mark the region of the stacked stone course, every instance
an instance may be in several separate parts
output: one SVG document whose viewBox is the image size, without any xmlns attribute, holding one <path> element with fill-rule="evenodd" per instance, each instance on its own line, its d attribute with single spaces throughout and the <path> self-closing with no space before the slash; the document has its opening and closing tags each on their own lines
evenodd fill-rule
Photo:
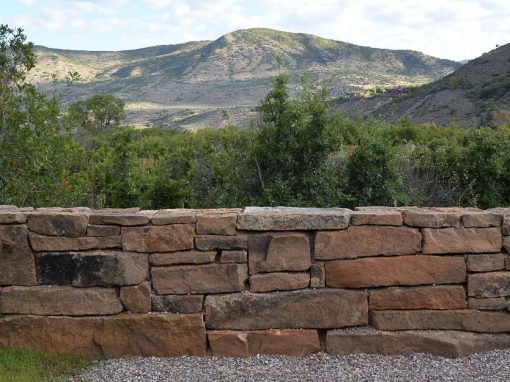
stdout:
<svg viewBox="0 0 510 382">
<path fill-rule="evenodd" d="M 297 355 L 326 351 L 333 355 L 356 353 L 407 354 L 413 352 L 425 352 L 452 357 L 499 348 L 510 348 L 510 209 L 408 208 L 365 207 L 353 211 L 345 209 L 249 208 L 242 209 L 141 211 L 137 209 L 40 208 L 36 209 L 0 205 L 0 347 L 29 347 L 44 351 L 82 354 L 105 357 L 129 355 L 156 356 L 192 355 L 247 356 L 259 353 Z"/>
</svg>

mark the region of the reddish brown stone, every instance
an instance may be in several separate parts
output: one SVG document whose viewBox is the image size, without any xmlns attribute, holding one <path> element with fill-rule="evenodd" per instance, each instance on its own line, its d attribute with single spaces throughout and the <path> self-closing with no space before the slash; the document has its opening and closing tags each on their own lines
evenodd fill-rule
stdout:
<svg viewBox="0 0 510 382">
<path fill-rule="evenodd" d="M 123 314 L 118 316 L 103 319 L 103 324 L 95 331 L 94 340 L 101 349 L 103 355 L 107 357 L 120 357 L 128 355 L 153 356 L 164 357 L 186 355 L 206 355 L 206 335 L 203 320 L 201 314 L 187 315 L 163 314 L 146 314 L 142 315 L 128 314 Z"/>
<path fill-rule="evenodd" d="M 506 212 L 503 216 L 502 229 L 502 233 L 507 236 L 510 235 L 510 213 Z"/>
<path fill-rule="evenodd" d="M 204 235 L 236 235 L 236 230 L 237 214 L 205 214 L 203 215 L 198 215 L 197 217 L 196 230 L 197 234 Z"/>
<path fill-rule="evenodd" d="M 174 225 L 134 227 L 122 227 L 122 234 L 123 249 L 126 251 L 143 252 L 164 252 L 179 251 L 193 248 L 193 240 L 195 229 L 194 224 L 176 224 Z"/>
<path fill-rule="evenodd" d="M 152 296 L 152 305 L 153 311 L 158 312 L 165 312 L 182 314 L 186 314 L 197 313 L 202 312 L 202 309 L 204 297 L 203 295 L 166 295 L 160 296 L 154 295 L 156 296 Z"/>
<path fill-rule="evenodd" d="M 367 325 L 368 315 L 367 293 L 363 291 L 355 291 L 324 289 L 313 289 L 288 292 L 270 293 L 241 293 L 222 295 L 207 295 L 205 302 L 206 327 L 212 329 L 249 330 L 287 328 L 309 328 L 313 329 L 334 328 L 348 326 Z"/>
<path fill-rule="evenodd" d="M 359 226 L 354 226 L 342 231 L 334 231 L 318 232 L 315 241 L 315 258 L 323 260 L 338 259 L 344 259 L 382 255 L 388 256 L 407 255 L 413 254 L 420 251 L 422 238 L 419 230 L 413 228 L 399 227 Z"/>
<path fill-rule="evenodd" d="M 496 297 L 492 298 L 469 298 L 469 308 L 473 309 L 486 310 L 501 310 L 506 308 L 510 306 L 510 299 L 503 297 Z"/>
<path fill-rule="evenodd" d="M 248 239 L 246 235 L 229 236 L 211 235 L 201 235 L 195 237 L 195 245 L 197 249 L 205 251 L 216 250 L 220 249 L 224 250 L 235 249 L 248 249 Z"/>
<path fill-rule="evenodd" d="M 136 313 L 147 313 L 151 311 L 151 287 L 150 282 L 145 282 L 139 285 L 122 287 L 120 290 L 120 299 L 123 305 L 129 312 Z"/>
<path fill-rule="evenodd" d="M 244 290 L 247 279 L 247 266 L 244 264 L 211 264 L 209 265 L 181 266 L 167 267 L 152 267 L 152 274 L 153 288 L 157 294 L 189 294 L 234 292 Z"/>
<path fill-rule="evenodd" d="M 238 251 L 234 250 L 228 251 L 229 250 L 225 250 L 221 251 L 220 263 L 245 263 L 249 260 L 248 259 L 247 251 L 237 250 Z"/>
<path fill-rule="evenodd" d="M 460 227 L 461 217 L 465 210 L 461 209 L 439 209 L 435 208 L 433 209 L 411 209 L 403 211 L 404 224 L 409 226 L 430 228 Z"/>
<path fill-rule="evenodd" d="M 180 252 L 158 253 L 151 254 L 149 259 L 151 264 L 157 266 L 171 265 L 194 264 L 203 264 L 210 263 L 214 262 L 216 257 L 217 253 L 216 251 L 186 251 L 184 252 Z"/>
<path fill-rule="evenodd" d="M 485 254 L 467 255 L 467 268 L 469 272 L 488 272 L 497 270 L 501 270 L 505 268 L 505 258 L 504 254 L 501 253 L 497 254 Z"/>
<path fill-rule="evenodd" d="M 473 227 L 484 228 L 493 227 L 497 227 L 501 226 L 502 222 L 502 214 L 487 212 L 473 212 L 466 214 L 462 216 L 462 220 L 463 226 L 468 228 Z"/>
<path fill-rule="evenodd" d="M 471 297 L 491 297 L 510 296 L 510 272 L 491 272 L 489 273 L 484 273 L 472 274 L 468 276 L 468 295 Z"/>
<path fill-rule="evenodd" d="M 309 269 L 311 265 L 310 246 L 309 241 L 307 236 L 303 234 L 291 233 L 272 234 L 251 236 L 249 240 L 249 268 L 250 274 L 262 272 L 297 271 L 301 271 Z"/>
<path fill-rule="evenodd" d="M 501 251 L 502 241 L 501 230 L 498 228 L 456 228 L 434 229 L 426 228 L 422 230 L 423 236 L 423 254 L 430 254 L 467 253 L 496 253 Z"/>
<path fill-rule="evenodd" d="M 310 274 L 311 272 L 310 287 L 313 288 L 324 288 L 325 286 L 325 270 L 324 263 L 315 263 L 311 265 Z"/>
<path fill-rule="evenodd" d="M 510 236 L 505 236 L 504 239 L 503 245 L 507 253 L 510 253 Z"/>
<path fill-rule="evenodd" d="M 185 224 L 196 223 L 196 211 L 188 209 L 168 209 L 166 210 L 161 210 L 159 211 L 151 217 L 151 223 L 154 225 Z"/>
<path fill-rule="evenodd" d="M 439 310 L 450 309 L 463 309 L 467 307 L 465 299 L 465 292 L 463 286 L 427 286 L 425 287 L 399 288 L 393 288 L 377 290 L 371 290 L 369 298 L 369 310 L 383 310 L 406 309 L 435 309 Z"/>
<path fill-rule="evenodd" d="M 357 211 L 353 212 L 351 216 L 351 220 L 350 224 L 354 226 L 359 225 L 380 225 L 399 226 L 403 224 L 402 214 L 400 211 L 386 210 L 370 210 L 366 211 Z"/>
<path fill-rule="evenodd" d="M 87 236 L 99 237 L 110 236 L 115 236 L 120 235 L 120 227 L 115 225 L 89 225 L 87 228 Z"/>
<path fill-rule="evenodd" d="M 492 334 L 469 333 L 454 331 L 408 331 L 390 332 L 366 329 L 358 330 L 348 330 L 341 330 L 327 331 L 327 352 L 332 355 L 349 355 L 357 353 L 396 355 L 406 355 L 416 353 L 429 353 L 434 355 L 453 358 L 462 357 L 475 353 L 510 347 L 510 335 L 500 334 L 496 335 Z"/>
<path fill-rule="evenodd" d="M 98 288 L 77 288 L 62 286 L 37 286 L 35 287 L 9 287 L 1 289 L 0 298 L 0 313 L 10 314 L 55 315 L 79 316 L 88 315 L 103 315 L 116 314 L 124 310 L 120 302 L 114 289 Z"/>
<path fill-rule="evenodd" d="M 283 272 L 281 273 L 270 273 L 253 275 L 249 279 L 251 292 L 268 292 L 273 291 L 294 290 L 308 288 L 310 281 L 310 277 L 309 273 L 293 273 Z"/>
<path fill-rule="evenodd" d="M 29 246 L 27 238 L 28 230 L 26 226 L 22 225 L 12 225 L 0 226 L 0 285 L 37 285 L 35 261 Z"/>
<path fill-rule="evenodd" d="M 418 256 L 380 257 L 349 260 L 340 260 L 327 262 L 325 266 L 326 274 L 326 285 L 335 288 L 360 288 L 386 286 L 438 284 L 460 284 L 465 282 L 466 274 L 466 267 L 463 257 L 456 257 L 426 256 L 420 255 Z"/>
<path fill-rule="evenodd" d="M 208 332 L 207 335 L 213 356 L 249 357 L 258 354 L 274 354 L 281 355 L 300 356 L 320 351 L 320 343 L 318 334 L 316 330 L 295 330 L 289 329 L 287 330 L 240 331 L 216 331 Z"/>
<path fill-rule="evenodd" d="M 56 212 L 52 213 L 48 213 L 36 212 L 38 213 L 33 213 L 28 216 L 28 228 L 32 231 L 44 235 L 58 236 L 75 237 L 85 236 L 89 220 L 89 216 L 87 214 L 67 213 L 60 213 Z"/>
<path fill-rule="evenodd" d="M 29 237 L 31 245 L 34 251 L 39 252 L 66 251 L 78 251 L 98 249 L 107 249 L 122 248 L 121 236 L 91 237 L 77 237 L 77 238 L 53 236 L 46 236 L 30 233 Z"/>
<path fill-rule="evenodd" d="M 461 310 L 413 310 L 373 311 L 370 316 L 371 320 L 371 325 L 378 329 L 385 330 L 436 330 L 440 329 L 449 330 L 458 330 L 476 332 L 497 333 L 510 332 L 510 313 L 500 312 L 492 312 L 467 309 Z"/>
</svg>

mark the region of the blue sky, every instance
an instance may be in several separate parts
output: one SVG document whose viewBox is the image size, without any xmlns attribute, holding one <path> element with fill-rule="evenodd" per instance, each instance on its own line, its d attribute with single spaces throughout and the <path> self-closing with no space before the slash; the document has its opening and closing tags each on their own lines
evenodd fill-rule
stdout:
<svg viewBox="0 0 510 382">
<path fill-rule="evenodd" d="M 23 27 L 30 40 L 37 44 L 57 48 L 99 50 L 118 50 L 138 48 L 153 45 L 178 43 L 193 40 L 215 39 L 226 33 L 239 29 L 255 27 L 265 27 L 294 32 L 303 32 L 362 45 L 383 48 L 416 50 L 439 57 L 458 60 L 476 57 L 500 45 L 510 43 L 510 0 L 305 0 L 138 0 L 0 0 L 0 23 Z"/>
</svg>

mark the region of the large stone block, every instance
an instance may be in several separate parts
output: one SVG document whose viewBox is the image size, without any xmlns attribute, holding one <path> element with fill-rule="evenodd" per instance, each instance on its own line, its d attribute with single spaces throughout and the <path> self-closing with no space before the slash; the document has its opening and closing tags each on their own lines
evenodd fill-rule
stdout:
<svg viewBox="0 0 510 382">
<path fill-rule="evenodd" d="M 123 305 L 129 312 L 136 313 L 147 313 L 151 311 L 151 285 L 148 281 L 141 284 L 132 286 L 125 286 L 120 289 L 120 299 Z"/>
<path fill-rule="evenodd" d="M 144 252 L 164 252 L 179 251 L 193 248 L 193 241 L 195 230 L 194 224 L 176 224 L 174 225 L 134 227 L 122 227 L 122 234 L 123 248 L 125 251 Z"/>
<path fill-rule="evenodd" d="M 474 353 L 510 348 L 510 335 L 502 334 L 497 335 L 491 334 L 469 333 L 454 331 L 409 331 L 391 332 L 366 329 L 358 330 L 346 330 L 327 331 L 327 352 L 332 355 L 349 355 L 359 353 L 393 355 L 407 355 L 415 353 L 428 353 L 439 356 L 454 358 L 467 356 Z"/>
<path fill-rule="evenodd" d="M 488 333 L 497 333 L 510 332 L 510 313 L 500 312 L 492 312 L 467 309 L 461 310 L 412 310 L 374 311 L 370 313 L 370 317 L 371 325 L 378 329 L 385 330 L 455 330 Z"/>
<path fill-rule="evenodd" d="M 344 231 L 340 231 L 318 232 L 315 240 L 315 259 L 327 260 L 334 259 L 344 259 L 382 255 L 386 256 L 409 255 L 420 251 L 422 238 L 418 229 L 403 227 L 358 226 L 353 226 Z"/>
<path fill-rule="evenodd" d="M 37 255 L 37 265 L 39 282 L 43 284 L 49 284 L 62 285 L 71 284 L 78 287 L 103 286 L 114 286 L 135 285 L 140 284 L 148 279 L 148 260 L 146 254 L 124 252 L 106 251 L 98 251 L 94 252 L 74 253 L 50 253 Z"/>
<path fill-rule="evenodd" d="M 290 273 L 286 272 L 280 272 L 276 273 L 269 273 L 252 275 L 249 280 L 250 284 L 250 292 L 262 292 L 279 291 L 303 289 L 308 287 L 310 283 L 310 274 L 303 272 Z"/>
<path fill-rule="evenodd" d="M 484 228 L 493 227 L 497 227 L 501 226 L 503 217 L 501 213 L 488 212 L 484 211 L 482 212 L 471 212 L 466 214 L 462 216 L 462 220 L 463 226 L 468 228 L 473 227 Z"/>
<path fill-rule="evenodd" d="M 426 228 L 422 230 L 423 236 L 423 254 L 430 254 L 468 253 L 496 253 L 501 251 L 502 245 L 502 237 L 500 228 L 454 228 L 434 229 Z"/>
<path fill-rule="evenodd" d="M 195 237 L 195 247 L 200 250 L 205 251 L 217 250 L 244 249 L 248 249 L 248 237 L 245 235 L 228 236 L 216 235 L 200 235 Z"/>
<path fill-rule="evenodd" d="M 0 313 L 11 314 L 44 315 L 64 315 L 69 316 L 102 315 L 116 314 L 122 311 L 123 307 L 114 289 L 100 288 L 76 288 L 64 286 L 50 286 L 20 287 L 16 286 L 1 289 L 0 298 Z"/>
<path fill-rule="evenodd" d="M 187 294 L 216 293 L 233 292 L 245 290 L 246 288 L 245 284 L 248 278 L 247 271 L 247 266 L 244 264 L 212 264 L 208 265 L 183 266 L 165 267 L 152 267 L 152 276 L 153 288 L 157 294 Z"/>
<path fill-rule="evenodd" d="M 68 213 L 48 213 L 36 212 L 38 213 L 33 213 L 28 216 L 28 228 L 32 231 L 44 235 L 72 237 L 80 237 L 86 235 L 87 227 L 89 220 L 88 214 Z"/>
<path fill-rule="evenodd" d="M 450 208 L 442 209 L 437 208 L 429 209 L 421 209 L 411 208 L 411 209 L 403 211 L 404 224 L 410 226 L 428 228 L 460 227 L 462 214 L 463 214 L 467 211 L 463 209 Z"/>
<path fill-rule="evenodd" d="M 195 264 L 205 264 L 214 262 L 216 257 L 217 253 L 216 251 L 184 251 L 182 252 L 156 253 L 150 255 L 149 260 L 152 265 L 159 266 L 172 265 Z"/>
<path fill-rule="evenodd" d="M 216 329 L 247 330 L 287 328 L 304 328 L 319 329 L 363 325 L 367 324 L 368 312 L 367 294 L 363 291 L 317 289 L 288 292 L 272 293 L 247 293 L 220 295 L 207 295 L 205 303 L 206 328 Z"/>
<path fill-rule="evenodd" d="M 391 210 L 377 210 L 357 211 L 353 212 L 351 216 L 351 220 L 350 224 L 354 226 L 359 225 L 370 225 L 399 226 L 403 224 L 403 220 L 401 211 Z"/>
<path fill-rule="evenodd" d="M 237 214 L 214 214 L 210 213 L 208 214 L 199 214 L 197 217 L 196 230 L 197 234 L 204 235 L 236 235 L 236 230 Z"/>
<path fill-rule="evenodd" d="M 213 356 L 247 357 L 259 354 L 272 354 L 281 355 L 300 356 L 320 351 L 320 342 L 317 330 L 295 330 L 289 329 L 287 330 L 240 331 L 212 331 L 207 333 L 208 341 L 211 348 L 211 352 Z"/>
<path fill-rule="evenodd" d="M 25 213 L 20 212 L 16 210 L 0 210 L 0 224 L 22 224 L 27 222 L 27 214 Z"/>
<path fill-rule="evenodd" d="M 307 235 L 294 233 L 283 233 L 281 234 L 255 235 L 250 237 L 248 242 L 249 252 L 249 268 L 250 274 L 262 272 L 297 271 L 301 271 L 309 269 L 311 265 L 310 245 Z"/>
<path fill-rule="evenodd" d="M 503 215 L 502 227 L 502 231 L 503 235 L 507 236 L 510 235 L 510 212 L 508 212 Z"/>
<path fill-rule="evenodd" d="M 140 226 L 149 224 L 150 219 L 154 212 L 150 211 L 136 211 L 124 210 L 120 209 L 115 211 L 101 210 L 95 211 L 91 214 L 90 219 L 90 224 L 101 225 L 109 225 L 132 226 Z"/>
<path fill-rule="evenodd" d="M 463 257 L 458 256 L 454 257 L 428 256 L 417 256 L 381 257 L 348 260 L 339 260 L 327 262 L 325 266 L 327 286 L 337 288 L 360 288 L 386 286 L 406 286 L 434 284 L 461 284 L 465 282 L 466 274 L 466 265 Z"/>
<path fill-rule="evenodd" d="M 28 316 L 7 316 L 0 319 L 0 348 L 28 348 L 45 353 L 57 353 L 99 357 L 103 355 L 100 348 L 94 341 L 94 334 L 97 327 L 102 323 L 102 318 L 98 317 L 74 318 L 69 317 L 45 316 Z"/>
<path fill-rule="evenodd" d="M 435 309 L 439 310 L 450 309 L 462 309 L 467 308 L 465 292 L 463 286 L 425 286 L 427 287 L 394 288 L 371 290 L 369 297 L 369 310 L 385 310 L 408 309 Z"/>
<path fill-rule="evenodd" d="M 161 210 L 159 211 L 151 217 L 151 223 L 154 225 L 187 224 L 194 223 L 196 222 L 196 210 L 186 209 L 167 209 L 165 210 Z"/>
<path fill-rule="evenodd" d="M 109 358 L 130 355 L 167 357 L 171 356 L 192 355 L 206 355 L 206 332 L 201 314 L 187 315 L 163 314 L 146 314 L 142 315 L 128 314 L 123 315 L 105 318 L 95 333 L 94 338 L 95 343 L 99 346 L 103 355 Z"/>
<path fill-rule="evenodd" d="M 348 226 L 350 218 L 351 211 L 346 209 L 336 208 L 325 209 L 317 208 L 301 208 L 279 207 L 275 208 L 265 207 L 247 207 L 242 214 L 238 215 L 237 228 L 241 230 L 262 231 L 314 230 L 344 229 Z"/>
<path fill-rule="evenodd" d="M 37 284 L 35 263 L 34 258 L 29 246 L 27 237 L 28 231 L 27 227 L 23 225 L 10 225 L 4 226 L 0 225 L 0 285 L 33 285 Z"/>
<path fill-rule="evenodd" d="M 469 298 L 469 308 L 473 309 L 486 310 L 502 310 L 510 307 L 510 298 L 506 297 L 494 297 L 492 298 Z"/>
<path fill-rule="evenodd" d="M 505 255 L 501 253 L 498 254 L 484 254 L 468 255 L 466 263 L 467 263 L 467 268 L 469 272 L 488 272 L 505 269 Z"/>
<path fill-rule="evenodd" d="M 472 274 L 468 276 L 468 295 L 472 297 L 482 297 L 484 298 L 491 297 L 510 296 L 510 272 L 491 272 L 489 273 L 484 273 Z"/>
<path fill-rule="evenodd" d="M 181 314 L 187 314 L 203 312 L 202 311 L 204 296 L 202 295 L 166 295 L 160 296 L 154 295 L 156 296 L 152 296 L 152 305 L 153 311 L 158 312 L 165 312 Z"/>
<path fill-rule="evenodd" d="M 121 236 L 91 237 L 75 237 L 77 238 L 54 236 L 47 236 L 31 233 L 30 232 L 29 237 L 31 245 L 34 251 L 39 252 L 66 251 L 79 251 L 99 249 L 114 249 L 122 247 Z"/>
<path fill-rule="evenodd" d="M 115 236 L 120 235 L 120 227 L 115 225 L 89 225 L 87 228 L 87 236 L 100 237 L 111 236 Z"/>
</svg>

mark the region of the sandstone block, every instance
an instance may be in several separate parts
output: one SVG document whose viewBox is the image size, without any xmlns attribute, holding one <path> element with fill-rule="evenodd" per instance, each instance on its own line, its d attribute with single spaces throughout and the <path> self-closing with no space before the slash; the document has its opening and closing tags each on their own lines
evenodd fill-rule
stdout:
<svg viewBox="0 0 510 382">
<path fill-rule="evenodd" d="M 229 251 L 224 249 L 221 253 L 220 259 L 220 263 L 246 263 L 248 260 L 248 256 L 247 251 L 237 250 L 238 251 L 233 250 Z"/>
<path fill-rule="evenodd" d="M 158 312 L 165 312 L 181 314 L 185 314 L 198 313 L 202 312 L 203 303 L 204 297 L 203 295 L 164 295 L 162 296 L 152 296 L 152 305 L 153 311 Z"/>
<path fill-rule="evenodd" d="M 325 286 L 325 270 L 324 263 L 315 263 L 311 265 L 310 274 L 311 272 L 310 287 L 313 288 L 324 288 Z"/>
<path fill-rule="evenodd" d="M 100 237 L 111 236 L 115 236 L 120 235 L 120 227 L 115 225 L 89 225 L 87 228 L 87 236 Z"/>
<path fill-rule="evenodd" d="M 248 248 L 248 239 L 246 235 L 229 236 L 211 235 L 200 235 L 195 237 L 195 247 L 200 250 L 207 251 L 215 250 L 246 249 Z"/>
<path fill-rule="evenodd" d="M 490 310 L 501 310 L 506 308 L 510 306 L 510 299 L 503 297 L 495 297 L 491 298 L 469 298 L 469 309 Z"/>
<path fill-rule="evenodd" d="M 120 290 L 120 299 L 123 305 L 129 312 L 136 313 L 147 313 L 151 311 L 151 285 L 148 281 L 138 285 L 122 287 Z"/>
<path fill-rule="evenodd" d="M 64 286 L 50 286 L 20 287 L 16 286 L 1 289 L 0 298 L 0 313 L 11 314 L 42 315 L 61 315 L 72 316 L 95 315 L 107 315 L 120 313 L 124 308 L 121 304 L 114 289 L 98 288 L 76 288 Z"/>
<path fill-rule="evenodd" d="M 413 228 L 403 227 L 356 226 L 354 226 L 342 231 L 318 232 L 315 239 L 315 258 L 323 260 L 356 258 L 362 257 L 382 255 L 386 256 L 409 255 L 420 251 L 422 238 L 419 230 Z"/>
<path fill-rule="evenodd" d="M 38 213 L 33 213 L 28 216 L 28 228 L 32 231 L 44 235 L 56 236 L 77 237 L 85 236 L 89 220 L 89 216 L 87 214 L 67 213 L 48 213 L 36 212 Z"/>
<path fill-rule="evenodd" d="M 363 330 L 335 330 L 327 332 L 327 352 L 332 355 L 348 355 L 358 353 L 371 353 L 389 355 L 406 355 L 416 353 L 428 353 L 438 356 L 453 358 L 462 357 L 475 353 L 508 348 L 510 347 L 510 335 L 501 334 L 497 335 L 491 334 L 469 333 L 454 331 L 408 331 L 392 332 L 367 329 Z"/>
<path fill-rule="evenodd" d="M 458 228 L 432 229 L 426 228 L 422 230 L 423 236 L 423 254 L 430 254 L 467 253 L 496 253 L 501 251 L 502 243 L 501 229 L 497 228 Z"/>
<path fill-rule="evenodd" d="M 206 335 L 203 320 L 201 314 L 187 315 L 163 314 L 146 314 L 142 315 L 128 314 L 105 318 L 94 335 L 94 340 L 101 349 L 102 354 L 107 357 L 119 357 L 129 355 L 152 356 L 165 357 L 187 355 L 206 355 Z"/>
<path fill-rule="evenodd" d="M 356 226 L 359 225 L 380 225 L 399 226 L 403 224 L 402 214 L 400 211 L 388 210 L 370 210 L 366 211 L 356 211 L 352 213 L 350 225 Z"/>
<path fill-rule="evenodd" d="M 322 289 L 272 293 L 242 293 L 222 295 L 207 295 L 205 302 L 206 327 L 212 329 L 249 330 L 287 328 L 305 328 L 318 329 L 362 325 L 367 324 L 367 314 L 368 310 L 367 295 L 365 291 L 357 291 Z"/>
<path fill-rule="evenodd" d="M 29 246 L 27 237 L 28 231 L 27 227 L 23 225 L 10 225 L 0 226 L 0 285 L 17 285 L 28 286 L 37 284 L 35 262 Z"/>
<path fill-rule="evenodd" d="M 382 257 L 347 260 L 339 260 L 327 262 L 325 266 L 326 276 L 326 285 L 335 288 L 360 288 L 386 286 L 440 284 L 461 284 L 465 282 L 466 274 L 466 267 L 463 257 L 419 256 Z"/>
<path fill-rule="evenodd" d="M 468 228 L 473 227 L 484 228 L 493 227 L 497 227 L 501 226 L 502 222 L 502 215 L 497 213 L 487 212 L 473 212 L 466 214 L 462 216 L 462 222 L 464 227 Z"/>
<path fill-rule="evenodd" d="M 196 222 L 196 211 L 188 209 L 168 209 L 164 210 L 159 211 L 151 217 L 151 223 L 154 225 L 159 225 L 182 224 L 190 224 Z"/>
<path fill-rule="evenodd" d="M 505 213 L 503 217 L 502 227 L 502 231 L 503 235 L 507 236 L 510 235 L 510 213 Z"/>
<path fill-rule="evenodd" d="M 248 207 L 238 217 L 237 228 L 241 230 L 262 231 L 314 230 L 343 229 L 347 227 L 349 223 L 351 210 L 335 208 L 326 209 L 316 208 L 301 208 L 279 207 L 275 208 L 265 207 Z"/>
<path fill-rule="evenodd" d="M 185 251 L 181 252 L 157 253 L 151 254 L 149 258 L 151 265 L 160 266 L 171 265 L 194 264 L 203 264 L 210 263 L 214 262 L 216 257 L 217 253 L 216 251 Z"/>
<path fill-rule="evenodd" d="M 307 236 L 303 234 L 289 233 L 284 233 L 280 234 L 272 234 L 251 236 L 248 241 L 249 253 L 249 264 L 250 274 L 262 272 L 297 271 L 301 271 L 309 269 L 311 265 L 310 244 Z"/>
<path fill-rule="evenodd" d="M 23 224 L 27 222 L 27 216 L 25 213 L 17 212 L 19 211 L 0 210 L 0 224 Z"/>
<path fill-rule="evenodd" d="M 238 331 L 212 331 L 207 333 L 208 340 L 210 345 L 213 356 L 249 357 L 258 354 L 274 354 L 281 355 L 300 356 L 320 351 L 320 343 L 318 334 L 316 330 L 295 330 L 289 329 L 287 330 Z"/>
<path fill-rule="evenodd" d="M 505 248 L 506 252 L 510 254 L 510 236 L 505 236 L 504 238 L 503 247 Z"/>
<path fill-rule="evenodd" d="M 29 237 L 31 245 L 34 251 L 39 252 L 66 251 L 79 251 L 99 249 L 108 249 L 121 248 L 122 246 L 121 236 L 91 237 L 75 237 L 77 238 L 54 236 L 47 236 L 31 233 L 30 232 Z"/>
<path fill-rule="evenodd" d="M 491 297 L 510 296 L 510 272 L 491 272 L 489 273 L 484 273 L 472 274 L 468 276 L 468 295 L 471 297 Z"/>
<path fill-rule="evenodd" d="M 95 251 L 97 252 L 73 253 L 55 253 L 39 254 L 36 259 L 37 263 L 38 275 L 39 282 L 43 284 L 49 284 L 62 285 L 71 284 L 78 287 L 105 286 L 120 286 L 141 284 L 148 279 L 148 262 L 146 254 L 124 252 L 106 251 Z"/>
<path fill-rule="evenodd" d="M 294 290 L 308 288 L 310 281 L 310 274 L 302 272 L 294 273 L 283 272 L 281 273 L 269 273 L 252 275 L 249 279 L 251 292 L 266 292 L 275 291 Z"/>
<path fill-rule="evenodd" d="M 0 319 L 0 348 L 28 348 L 45 353 L 53 353 L 72 354 L 84 356 L 102 356 L 101 349 L 94 343 L 94 332 L 103 320 L 99 317 L 73 318 L 69 317 L 47 316 L 28 316 L 7 316 Z"/>
<path fill-rule="evenodd" d="M 196 230 L 197 234 L 202 235 L 235 235 L 236 233 L 237 214 L 208 214 L 200 215 L 200 213 L 197 217 Z"/>
<path fill-rule="evenodd" d="M 99 225 L 109 225 L 132 226 L 139 226 L 148 224 L 153 213 L 147 213 L 141 212 L 125 210 L 111 211 L 99 210 L 93 212 L 90 216 L 90 224 Z"/>
<path fill-rule="evenodd" d="M 125 251 L 144 252 L 164 252 L 179 251 L 193 248 L 193 240 L 195 229 L 194 224 L 176 224 L 174 225 L 135 227 L 122 227 L 122 234 L 123 248 Z"/>
<path fill-rule="evenodd" d="M 370 315 L 371 325 L 378 329 L 385 330 L 456 330 L 476 332 L 497 333 L 510 332 L 510 313 L 500 312 L 492 312 L 467 309 L 461 310 L 413 310 L 373 311 Z"/>
<path fill-rule="evenodd" d="M 506 270 L 510 270 L 510 258 L 506 258 L 505 261 L 505 268 Z"/>
<path fill-rule="evenodd" d="M 427 286 L 425 287 L 399 288 L 393 288 L 377 290 L 371 290 L 369 297 L 369 310 L 386 310 L 409 309 L 435 309 L 439 310 L 450 309 L 462 309 L 467 308 L 465 297 L 465 292 L 463 286 Z"/>
<path fill-rule="evenodd" d="M 157 294 L 189 294 L 214 293 L 235 292 L 245 290 L 245 284 L 248 278 L 247 271 L 247 266 L 244 264 L 212 264 L 208 265 L 185 266 L 163 267 L 153 267 L 152 272 L 153 288 Z"/>
<path fill-rule="evenodd" d="M 403 211 L 404 224 L 410 226 L 428 228 L 460 227 L 461 221 L 461 217 L 465 210 L 461 209 L 411 209 Z"/>
<path fill-rule="evenodd" d="M 468 271 L 473 272 L 488 272 L 497 270 L 501 270 L 505 268 L 505 258 L 504 254 L 501 253 L 497 254 L 487 254 L 467 255 L 467 267 Z"/>
</svg>

